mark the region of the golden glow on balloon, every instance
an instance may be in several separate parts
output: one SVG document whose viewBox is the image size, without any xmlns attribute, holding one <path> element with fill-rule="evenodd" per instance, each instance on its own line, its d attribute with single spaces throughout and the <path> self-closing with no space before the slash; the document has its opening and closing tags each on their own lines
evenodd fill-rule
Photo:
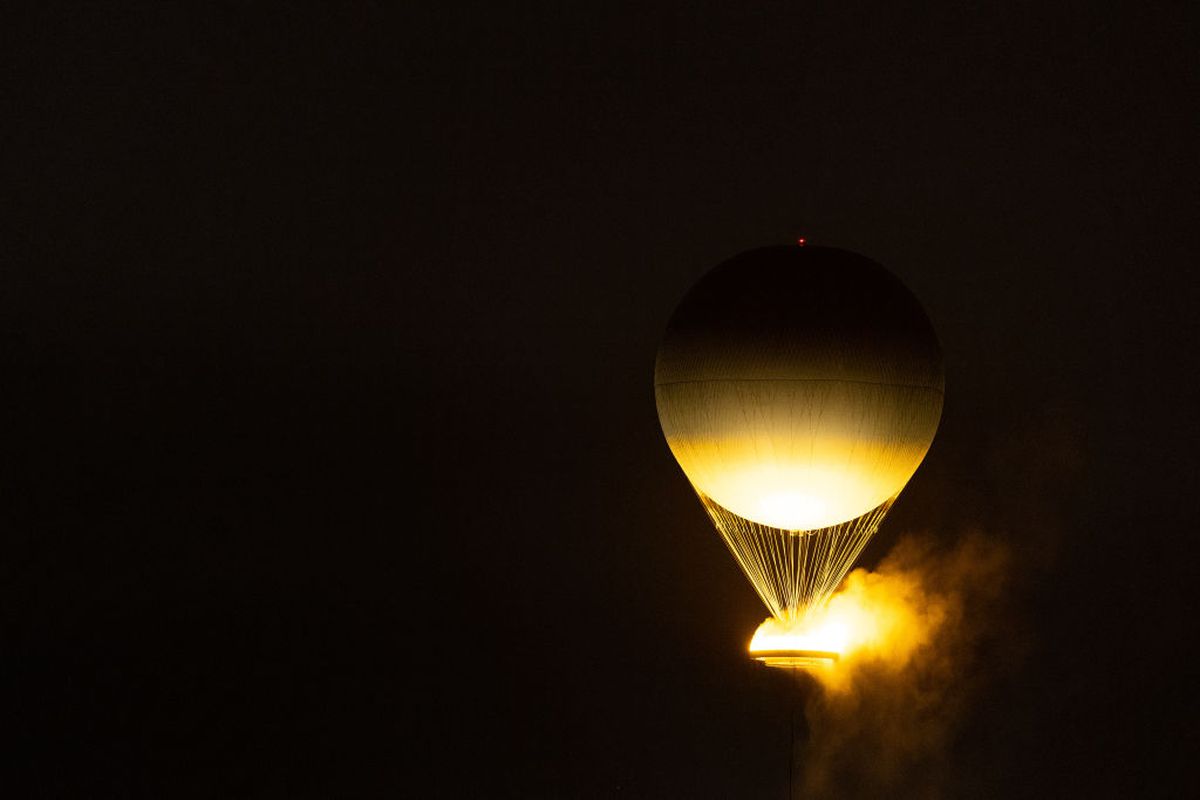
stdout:
<svg viewBox="0 0 1200 800">
<path fill-rule="evenodd" d="M 726 509 L 753 522 L 784 530 L 812 530 L 830 527 L 864 515 L 898 493 L 913 475 L 929 448 L 940 417 L 943 397 L 935 388 L 887 387 L 851 383 L 728 381 L 657 386 L 660 419 L 671 451 L 696 489 Z"/>
</svg>

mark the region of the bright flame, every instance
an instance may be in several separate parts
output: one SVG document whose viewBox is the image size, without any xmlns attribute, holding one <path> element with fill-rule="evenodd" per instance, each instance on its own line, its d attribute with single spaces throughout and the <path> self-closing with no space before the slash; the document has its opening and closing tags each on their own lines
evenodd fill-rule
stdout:
<svg viewBox="0 0 1200 800">
<path fill-rule="evenodd" d="M 813 617 L 829 617 L 823 613 L 792 621 L 769 618 L 760 625 L 751 641 L 749 650 L 752 654 L 773 651 L 806 651 L 841 655 L 845 650 L 851 631 L 844 622 L 834 619 Z"/>
<path fill-rule="evenodd" d="M 768 618 L 760 625 L 749 646 L 750 655 L 770 666 L 789 667 L 808 667 L 838 663 L 838 669 L 821 670 L 822 680 L 835 688 L 840 684 L 837 673 L 844 673 L 856 662 L 868 659 L 882 659 L 898 667 L 904 666 L 921 646 L 925 645 L 946 619 L 946 603 L 924 592 L 916 573 L 884 574 L 858 569 L 849 575 L 841 590 L 825 604 L 793 619 Z"/>
</svg>

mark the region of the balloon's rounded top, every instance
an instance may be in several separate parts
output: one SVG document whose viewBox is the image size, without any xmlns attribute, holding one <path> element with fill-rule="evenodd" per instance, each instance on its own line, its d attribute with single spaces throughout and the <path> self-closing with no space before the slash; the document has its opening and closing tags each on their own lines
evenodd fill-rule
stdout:
<svg viewBox="0 0 1200 800">
<path fill-rule="evenodd" d="M 941 350 L 931 324 L 917 300 L 895 276 L 869 258 L 847 251 L 828 247 L 791 245 L 759 248 L 738 255 L 713 268 L 688 292 L 672 316 L 658 354 L 655 373 L 656 386 L 699 380 L 840 380 L 941 389 L 944 383 Z"/>
<path fill-rule="evenodd" d="M 931 323 L 915 297 L 886 269 L 864 256 L 829 247 L 789 245 L 751 250 L 725 261 L 703 276 L 682 300 L 671 319 L 656 358 L 655 393 L 660 422 L 672 452 L 699 493 L 727 511 L 754 522 L 786 530 L 812 530 L 848 522 L 884 505 L 902 489 L 927 452 L 940 419 L 944 382 L 941 350 Z"/>
</svg>

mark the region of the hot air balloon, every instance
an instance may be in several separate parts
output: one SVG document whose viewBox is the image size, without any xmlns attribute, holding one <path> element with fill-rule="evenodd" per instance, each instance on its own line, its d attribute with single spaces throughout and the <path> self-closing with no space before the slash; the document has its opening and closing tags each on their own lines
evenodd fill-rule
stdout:
<svg viewBox="0 0 1200 800">
<path fill-rule="evenodd" d="M 776 621 L 790 626 L 822 606 L 837 587 L 927 453 L 937 429 L 943 404 L 944 376 L 940 346 L 930 322 L 917 300 L 892 273 L 864 256 L 834 248 L 792 245 L 760 248 L 737 255 L 709 271 L 689 290 L 671 317 L 656 358 L 654 395 L 665 440 L 727 546 Z M 796 665 L 796 654 L 778 654 L 772 665 Z"/>
</svg>

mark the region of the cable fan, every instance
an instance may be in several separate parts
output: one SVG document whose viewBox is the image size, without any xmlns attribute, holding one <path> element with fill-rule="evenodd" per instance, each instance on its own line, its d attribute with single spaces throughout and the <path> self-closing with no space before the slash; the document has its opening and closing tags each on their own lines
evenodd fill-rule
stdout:
<svg viewBox="0 0 1200 800">
<path fill-rule="evenodd" d="M 917 300 L 894 275 L 872 260 L 844 250 L 811 246 L 778 246 L 748 251 L 719 264 L 690 289 L 674 312 L 656 357 L 655 392 L 658 416 L 668 444 L 725 543 L 775 619 L 790 626 L 823 605 L 836 588 L 923 459 L 935 435 L 942 411 L 944 380 L 941 350 L 930 322 Z M 792 652 L 759 659 L 775 665 L 797 666 L 807 654 Z"/>
</svg>

